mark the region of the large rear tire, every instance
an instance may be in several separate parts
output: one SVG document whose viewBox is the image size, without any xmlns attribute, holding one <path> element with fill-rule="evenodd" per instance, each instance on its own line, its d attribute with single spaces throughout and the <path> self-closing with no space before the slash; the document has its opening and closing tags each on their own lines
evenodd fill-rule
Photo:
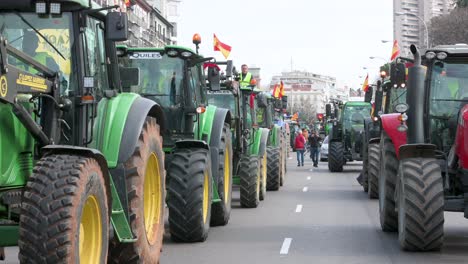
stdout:
<svg viewBox="0 0 468 264">
<path fill-rule="evenodd" d="M 106 183 L 101 168 L 95 159 L 72 155 L 61 154 L 46 156 L 40 159 L 34 168 L 25 188 L 22 201 L 19 231 L 19 259 L 21 263 L 105 263 L 107 258 L 109 234 L 109 190 L 106 190 Z"/>
<path fill-rule="evenodd" d="M 380 155 L 379 144 L 376 143 L 368 144 L 368 195 L 370 199 L 374 199 L 378 198 L 378 178 L 380 165 L 379 163 Z"/>
<path fill-rule="evenodd" d="M 211 215 L 212 195 L 212 180 L 210 155 L 208 149 L 194 148 L 192 149 L 176 149 L 168 169 L 168 192 L 169 226 L 172 240 L 179 242 L 198 242 L 205 241 L 208 235 Z"/>
<path fill-rule="evenodd" d="M 160 256 L 163 242 L 164 222 L 165 185 L 164 154 L 162 147 L 162 138 L 160 134 L 160 128 L 155 118 L 147 117 L 139 137 L 137 145 L 131 157 L 125 162 L 126 180 L 130 226 L 137 239 L 135 243 L 120 243 L 115 237 L 112 242 L 111 245 L 109 263 L 158 263 Z"/>
<path fill-rule="evenodd" d="M 328 167 L 331 172 L 342 172 L 345 158 L 344 157 L 344 151 L 343 142 L 333 141 L 329 144 L 328 166 Z"/>
<path fill-rule="evenodd" d="M 221 226 L 225 225 L 229 222 L 231 210 L 232 177 L 232 151 L 231 132 L 228 124 L 225 124 L 223 130 L 221 139 L 221 143 L 219 147 L 219 163 L 218 180 L 217 178 L 218 186 L 218 194 L 221 199 L 221 202 L 213 203 L 211 210 L 211 226 Z"/>
<path fill-rule="evenodd" d="M 267 181 L 266 186 L 267 190 L 271 191 L 275 191 L 279 190 L 281 177 L 281 167 L 282 165 L 280 148 L 276 147 L 268 147 L 267 150 Z"/>
<path fill-rule="evenodd" d="M 398 229 L 398 217 L 395 208 L 395 189 L 399 162 L 396 156 L 395 148 L 391 140 L 385 132 L 383 132 L 380 143 L 381 144 L 380 149 L 380 174 L 378 178 L 379 186 L 378 185 L 379 199 L 379 214 L 381 229 L 386 232 L 396 232 Z"/>
<path fill-rule="evenodd" d="M 402 161 L 400 169 L 400 180 L 398 196 L 399 239 L 400 245 L 402 249 L 410 251 L 429 251 L 440 250 L 443 244 L 444 230 L 444 198 L 443 181 L 440 167 L 435 159 L 429 158 L 410 158 Z"/>
<path fill-rule="evenodd" d="M 240 190 L 240 202 L 242 207 L 249 208 L 255 208 L 258 206 L 260 199 L 261 172 L 258 156 L 243 156 L 239 163 Z"/>
</svg>

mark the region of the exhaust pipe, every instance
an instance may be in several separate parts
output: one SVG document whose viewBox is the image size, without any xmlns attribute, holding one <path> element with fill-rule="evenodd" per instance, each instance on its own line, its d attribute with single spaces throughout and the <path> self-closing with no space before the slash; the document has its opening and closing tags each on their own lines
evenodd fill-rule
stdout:
<svg viewBox="0 0 468 264">
<path fill-rule="evenodd" d="M 424 132 L 424 116 L 425 94 L 425 86 L 424 88 L 426 71 L 421 64 L 421 56 L 419 50 L 415 45 L 411 45 L 410 50 L 414 57 L 414 65 L 408 69 L 408 86 L 407 90 L 406 101 L 409 106 L 409 109 L 407 113 L 408 118 L 407 123 L 408 128 L 407 133 L 407 143 L 412 144 L 425 143 Z"/>
</svg>

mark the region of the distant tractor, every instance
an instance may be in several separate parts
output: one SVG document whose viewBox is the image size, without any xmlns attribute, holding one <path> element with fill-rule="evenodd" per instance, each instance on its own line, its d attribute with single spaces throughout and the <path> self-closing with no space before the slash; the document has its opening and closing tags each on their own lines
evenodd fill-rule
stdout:
<svg viewBox="0 0 468 264">
<path fill-rule="evenodd" d="M 399 242 L 402 249 L 410 251 L 424 251 L 439 250 L 444 244 L 444 211 L 461 212 L 468 218 L 468 77 L 468 45 L 454 45 L 438 46 L 426 50 L 422 58 L 414 45 L 409 48 L 414 56 L 414 65 L 409 67 L 408 86 L 406 97 L 406 104 L 395 105 L 396 114 L 383 121 L 389 123 L 391 128 L 398 124 L 395 129 L 386 129 L 390 144 L 394 145 L 395 155 L 399 162 L 394 183 L 388 177 L 382 182 L 386 197 L 380 201 L 385 203 L 380 211 L 382 230 L 387 231 L 398 231 Z M 392 209 L 396 209 L 397 213 L 390 214 Z M 420 64 L 424 61 L 425 67 Z"/>
<path fill-rule="evenodd" d="M 339 115 L 335 117 L 332 121 L 333 126 L 329 136 L 329 146 L 328 167 L 331 172 L 339 172 L 343 171 L 343 166 L 347 161 L 362 160 L 362 151 L 361 134 L 364 129 L 364 119 L 370 117 L 371 108 L 371 104 L 366 102 L 347 102 L 342 106 L 342 110 L 338 111 Z M 331 107 L 327 106 L 327 116 L 331 116 Z M 340 105 L 335 103 L 335 109 L 337 109 L 336 105 Z"/>
</svg>

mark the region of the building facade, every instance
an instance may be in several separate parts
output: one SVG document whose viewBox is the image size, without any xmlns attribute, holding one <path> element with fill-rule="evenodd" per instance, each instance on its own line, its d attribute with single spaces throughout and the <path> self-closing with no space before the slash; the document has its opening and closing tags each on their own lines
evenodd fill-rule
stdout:
<svg viewBox="0 0 468 264">
<path fill-rule="evenodd" d="M 409 48 L 411 44 L 414 44 L 421 48 L 426 48 L 426 42 L 430 41 L 427 30 L 427 26 L 433 17 L 449 13 L 453 8 L 452 0 L 394 0 L 394 39 L 398 41 L 400 46 L 401 54 L 406 56 L 410 54 Z M 406 15 L 400 15 L 397 13 L 406 13 Z"/>
<path fill-rule="evenodd" d="M 315 116 L 316 113 L 325 113 L 325 104 L 336 94 L 336 78 L 303 71 L 292 71 L 290 72 L 283 72 L 281 75 L 273 76 L 270 85 L 270 90 L 273 91 L 275 85 L 282 81 L 284 85 L 285 95 L 288 95 L 288 102 L 290 113 L 299 112 L 305 112 L 310 114 L 310 116 Z"/>
</svg>

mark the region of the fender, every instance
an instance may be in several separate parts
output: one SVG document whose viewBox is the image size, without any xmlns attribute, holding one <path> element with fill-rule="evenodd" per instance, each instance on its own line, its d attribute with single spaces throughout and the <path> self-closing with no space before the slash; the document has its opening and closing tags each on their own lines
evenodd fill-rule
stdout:
<svg viewBox="0 0 468 264">
<path fill-rule="evenodd" d="M 380 116 L 381 118 L 382 130 L 386 132 L 387 134 L 391 139 L 394 145 L 396 153 L 397 158 L 400 159 L 399 153 L 400 151 L 400 146 L 406 144 L 407 140 L 407 133 L 405 132 L 400 132 L 396 129 L 401 123 L 402 122 L 398 120 L 399 113 L 394 113 L 390 114 L 385 114 Z"/>
<path fill-rule="evenodd" d="M 175 148 L 187 149 L 188 148 L 201 148 L 205 149 L 210 150 L 210 148 L 208 144 L 204 141 L 200 140 L 196 140 L 184 139 L 186 140 L 181 140 L 176 142 L 175 144 Z"/>
<path fill-rule="evenodd" d="M 455 141 L 456 150 L 455 151 L 456 154 L 459 159 L 461 168 L 468 170 L 468 105 L 465 105 L 462 109 L 459 114 L 459 120 L 458 122 L 457 133 Z"/>
<path fill-rule="evenodd" d="M 211 129 L 209 145 L 211 150 L 211 154 L 212 174 L 215 181 L 217 185 L 220 175 L 218 175 L 219 169 L 219 156 L 221 140 L 224 126 L 224 123 L 231 124 L 231 114 L 228 109 L 220 108 L 216 108 L 215 111 L 213 121 L 211 125 Z"/>
<path fill-rule="evenodd" d="M 67 145 L 47 145 L 41 149 L 43 156 L 48 156 L 56 154 L 64 154 L 77 155 L 89 158 L 95 159 L 100 167 L 104 177 L 106 191 L 107 193 L 107 197 L 109 197 L 108 202 L 109 216 L 111 215 L 112 209 L 112 201 L 111 188 L 110 188 L 112 180 L 109 173 L 108 164 L 106 159 L 102 153 L 99 150 L 90 148 L 73 146 Z"/>
<path fill-rule="evenodd" d="M 400 156 L 400 160 L 411 158 L 433 158 L 435 157 L 435 153 L 436 147 L 434 144 L 405 144 L 400 146 L 399 150 Z"/>
<path fill-rule="evenodd" d="M 207 142 L 211 142 L 211 134 L 217 107 L 212 105 L 208 105 L 210 106 L 207 106 L 205 111 L 203 114 L 199 114 L 199 120 L 200 121 L 195 124 L 194 129 L 195 139 L 199 140 L 203 140 Z"/>
<path fill-rule="evenodd" d="M 271 146 L 278 147 L 280 143 L 279 141 L 279 137 L 281 132 L 281 127 L 277 125 L 274 125 L 272 129 L 271 128 L 268 142 L 268 146 Z"/>
<path fill-rule="evenodd" d="M 90 145 L 90 147 L 100 150 L 105 157 L 110 168 L 115 168 L 118 163 L 123 163 L 131 156 L 136 145 L 143 125 L 147 116 L 152 116 L 156 118 L 158 123 L 161 127 L 162 132 L 164 128 L 164 115 L 160 106 L 154 102 L 139 95 L 134 93 L 122 93 L 110 99 L 103 98 L 98 105 L 98 114 L 94 131 L 95 137 Z"/>
<path fill-rule="evenodd" d="M 266 149 L 268 144 L 268 139 L 270 131 L 269 129 L 265 128 L 261 128 L 261 136 L 259 149 L 258 153 L 259 155 L 257 156 L 261 157 L 266 153 Z"/>
</svg>

